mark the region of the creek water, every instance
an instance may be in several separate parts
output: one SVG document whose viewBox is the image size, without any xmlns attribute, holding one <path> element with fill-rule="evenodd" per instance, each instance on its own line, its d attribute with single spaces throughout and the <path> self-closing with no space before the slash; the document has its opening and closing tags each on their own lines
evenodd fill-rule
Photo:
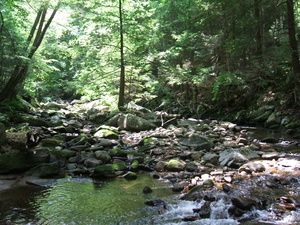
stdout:
<svg viewBox="0 0 300 225">
<path fill-rule="evenodd" d="M 6 190 L 0 191 L 0 224 L 5 224 L 10 221 L 14 224 L 22 224 L 33 225 L 38 224 L 57 225 L 61 224 L 72 225 L 82 224 L 86 225 L 109 224 L 118 224 L 122 225 L 129 224 L 181 224 L 186 225 L 193 224 L 208 225 L 212 224 L 217 225 L 233 225 L 237 224 L 248 225 L 269 224 L 289 225 L 300 224 L 300 209 L 282 214 L 282 218 L 278 218 L 272 210 L 264 209 L 254 209 L 246 213 L 243 217 L 248 219 L 239 221 L 231 217 L 228 212 L 231 203 L 229 194 L 216 189 L 213 193 L 217 200 L 211 203 L 211 213 L 209 218 L 193 221 L 184 221 L 181 219 L 194 216 L 193 209 L 201 207 L 204 203 L 204 201 L 197 202 L 180 200 L 180 194 L 171 191 L 172 184 L 165 180 L 161 180 L 153 179 L 151 174 L 140 174 L 137 180 L 129 181 L 124 179 L 104 180 L 94 180 L 87 178 L 67 178 L 61 179 L 46 187 L 41 187 L 29 185 L 25 186 L 20 186 Z M 241 194 L 249 195 L 256 198 L 274 198 L 289 195 L 300 202 L 300 177 L 293 177 L 293 182 L 284 188 L 272 189 L 265 189 L 265 187 L 259 185 L 268 179 L 267 174 L 250 179 L 246 179 L 240 183 L 239 187 L 235 189 L 233 194 Z M 162 199 L 168 207 L 158 206 L 149 206 L 145 204 L 146 200 Z M 282 149 L 294 156 L 299 161 L 300 146 L 290 149 Z M 152 187 L 153 192 L 149 194 L 144 194 L 142 190 L 146 186 Z M 252 138 L 262 137 L 262 135 L 253 131 Z M 249 220 L 253 216 L 253 220 Z"/>
</svg>

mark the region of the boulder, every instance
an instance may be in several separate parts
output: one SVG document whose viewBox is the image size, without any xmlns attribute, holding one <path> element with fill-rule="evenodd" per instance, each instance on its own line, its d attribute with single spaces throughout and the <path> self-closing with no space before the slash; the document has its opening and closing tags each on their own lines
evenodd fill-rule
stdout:
<svg viewBox="0 0 300 225">
<path fill-rule="evenodd" d="M 48 150 L 44 149 L 35 149 L 35 152 L 31 151 L 9 152 L 4 154 L 0 154 L 0 174 L 2 174 L 12 172 L 24 172 L 29 169 L 44 163 L 48 163 L 50 159 L 50 154 Z"/>
<path fill-rule="evenodd" d="M 19 118 L 19 121 L 17 122 L 23 122 L 27 123 L 31 126 L 36 126 L 40 127 L 45 126 L 43 127 L 48 127 L 49 125 L 47 121 L 37 117 L 29 116 L 22 116 L 23 117 Z"/>
<path fill-rule="evenodd" d="M 254 161 L 250 162 L 249 162 L 243 165 L 239 168 L 239 172 L 245 171 L 246 172 L 250 174 L 252 173 L 263 172 L 267 169 L 265 167 L 261 162 L 257 162 Z"/>
<path fill-rule="evenodd" d="M 127 180 L 136 180 L 137 178 L 137 174 L 134 172 L 130 172 L 132 171 L 128 172 L 121 177 L 125 178 Z"/>
<path fill-rule="evenodd" d="M 111 160 L 111 156 L 107 153 L 109 152 L 98 150 L 100 151 L 95 151 L 95 157 L 105 163 L 109 162 Z"/>
<path fill-rule="evenodd" d="M 117 164 L 109 164 L 97 166 L 94 170 L 92 177 L 96 177 L 111 178 L 115 177 L 119 174 L 116 172 L 120 171 L 124 171 L 127 170 L 126 164 L 124 163 L 119 163 Z"/>
<path fill-rule="evenodd" d="M 237 168 L 243 164 L 244 163 L 250 161 L 248 160 L 257 159 L 261 157 L 254 151 L 246 148 L 236 148 L 234 149 L 228 149 L 224 151 L 221 153 L 220 154 L 219 162 L 221 166 L 227 166 Z"/>
<path fill-rule="evenodd" d="M 258 203 L 255 200 L 241 196 L 234 196 L 234 198 L 233 196 L 231 200 L 233 204 L 233 205 L 240 209 L 245 210 L 249 210 Z"/>
<path fill-rule="evenodd" d="M 190 147 L 194 147 L 198 150 L 209 150 L 213 147 L 213 143 L 208 137 L 197 134 L 193 133 L 195 134 L 192 134 L 183 138 L 180 143 L 183 145 Z"/>
<path fill-rule="evenodd" d="M 217 165 L 219 161 L 219 156 L 217 154 L 213 153 L 206 153 L 202 158 L 202 159 L 205 163 L 209 163 L 215 165 Z"/>
<path fill-rule="evenodd" d="M 183 161 L 178 159 L 171 159 L 166 166 L 166 169 L 169 171 L 178 172 L 184 170 L 184 169 L 186 165 L 187 164 Z"/>
<path fill-rule="evenodd" d="M 94 158 L 89 158 L 85 160 L 84 163 L 85 167 L 90 168 L 92 168 L 98 166 L 102 164 L 102 161 Z"/>
<path fill-rule="evenodd" d="M 58 175 L 60 171 L 60 170 L 59 166 L 57 162 L 53 162 L 55 163 L 44 163 L 33 168 L 32 168 L 28 171 L 27 171 L 25 175 L 28 176 L 32 176 L 42 178 L 50 177 L 51 176 Z"/>
<path fill-rule="evenodd" d="M 155 125 L 149 121 L 140 117 L 136 116 L 132 114 L 127 114 L 123 115 L 123 114 L 119 117 L 118 121 L 118 125 L 121 130 L 136 131 L 136 132 L 154 129 L 156 128 L 156 125 Z"/>
</svg>

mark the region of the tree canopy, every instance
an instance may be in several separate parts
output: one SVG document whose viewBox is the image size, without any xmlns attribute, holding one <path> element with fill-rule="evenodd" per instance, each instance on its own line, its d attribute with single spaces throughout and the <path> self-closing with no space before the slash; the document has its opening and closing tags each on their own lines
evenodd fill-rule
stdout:
<svg viewBox="0 0 300 225">
<path fill-rule="evenodd" d="M 191 114 L 202 114 L 212 110 L 229 109 L 238 110 L 272 100 L 277 107 L 294 107 L 300 105 L 300 68 L 298 48 L 300 33 L 299 27 L 300 11 L 298 1 L 258 0 L 245 1 L 231 0 L 216 1 L 212 0 L 118 0 L 101 1 L 96 0 L 56 1 L 34 1 L 9 0 L 0 3 L 0 81 L 0 101 L 4 101 L 18 94 L 30 96 L 39 100 L 52 99 L 62 99 L 71 100 L 77 98 L 83 101 L 98 99 L 115 109 L 129 102 L 134 102 L 151 107 L 159 107 L 163 103 L 174 111 L 181 110 Z"/>
</svg>

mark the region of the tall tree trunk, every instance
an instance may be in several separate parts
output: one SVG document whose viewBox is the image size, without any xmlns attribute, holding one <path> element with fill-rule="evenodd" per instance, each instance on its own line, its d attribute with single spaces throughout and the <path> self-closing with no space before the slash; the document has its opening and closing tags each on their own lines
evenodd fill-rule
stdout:
<svg viewBox="0 0 300 225">
<path fill-rule="evenodd" d="M 28 59 L 32 59 L 35 53 L 41 44 L 45 34 L 50 25 L 53 20 L 56 13 L 58 10 L 59 4 L 53 11 L 46 24 L 44 25 L 47 11 L 47 9 L 45 6 L 41 6 L 41 7 L 37 13 L 35 21 L 32 27 L 29 35 L 27 39 L 28 44 L 27 48 L 29 52 L 27 56 Z M 18 92 L 16 87 L 23 82 L 27 74 L 29 67 L 29 62 L 25 62 L 21 65 L 16 65 L 14 70 L 8 81 L 0 93 L 0 102 L 15 96 Z M 29 45 L 32 40 L 34 36 L 34 40 L 31 46 Z"/>
<path fill-rule="evenodd" d="M 295 20 L 294 13 L 294 4 L 293 0 L 287 0 L 287 14 L 288 30 L 289 42 L 291 49 L 292 64 L 293 72 L 295 73 L 290 74 L 290 77 L 288 77 L 288 82 L 294 86 L 292 91 L 293 103 L 297 105 L 300 105 L 300 80 L 299 82 L 300 76 L 300 65 L 298 49 L 297 41 L 296 36 Z"/>
<path fill-rule="evenodd" d="M 122 110 L 124 106 L 125 102 L 125 71 L 124 52 L 124 47 L 123 28 L 123 22 L 122 5 L 122 1 L 124 0 L 119 0 L 119 22 L 120 30 L 119 28 L 120 36 L 120 62 L 121 66 L 120 77 L 119 98 L 118 105 L 119 110 Z"/>
<path fill-rule="evenodd" d="M 262 10 L 260 2 L 260 0 L 254 0 L 254 15 L 256 19 L 257 24 L 256 39 L 257 50 L 256 51 L 258 56 L 259 56 L 263 57 L 264 47 L 264 25 L 262 21 Z"/>
<path fill-rule="evenodd" d="M 300 74 L 300 65 L 298 49 L 297 41 L 296 36 L 295 22 L 294 11 L 294 4 L 293 0 L 287 0 L 287 14 L 288 28 L 289 42 L 292 52 L 291 51 L 292 61 L 292 65 L 294 72 Z"/>
</svg>

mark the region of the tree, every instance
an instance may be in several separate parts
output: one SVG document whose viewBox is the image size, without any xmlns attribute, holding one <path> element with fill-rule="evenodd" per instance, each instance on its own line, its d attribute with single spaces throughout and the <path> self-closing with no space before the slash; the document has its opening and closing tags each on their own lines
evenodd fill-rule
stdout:
<svg viewBox="0 0 300 225">
<path fill-rule="evenodd" d="M 120 81 L 119 94 L 118 107 L 120 111 L 124 106 L 125 102 L 125 71 L 124 52 L 124 46 L 123 27 L 123 20 L 122 5 L 122 1 L 124 0 L 119 0 L 119 24 L 120 28 L 119 32 L 120 36 L 120 68 L 121 66 L 120 75 Z"/>
<path fill-rule="evenodd" d="M 17 85 L 20 85 L 24 80 L 27 74 L 30 64 L 30 62 L 36 52 L 40 46 L 45 36 L 46 32 L 50 25 L 55 15 L 59 8 L 59 4 L 54 8 L 50 16 L 46 22 L 47 13 L 49 5 L 46 1 L 40 7 L 37 12 L 34 22 L 32 26 L 26 42 L 25 51 L 28 54 L 25 56 L 18 56 L 25 58 L 25 60 L 21 60 L 15 67 L 11 74 L 9 79 L 0 93 L 0 102 L 15 96 L 18 92 Z"/>
</svg>

